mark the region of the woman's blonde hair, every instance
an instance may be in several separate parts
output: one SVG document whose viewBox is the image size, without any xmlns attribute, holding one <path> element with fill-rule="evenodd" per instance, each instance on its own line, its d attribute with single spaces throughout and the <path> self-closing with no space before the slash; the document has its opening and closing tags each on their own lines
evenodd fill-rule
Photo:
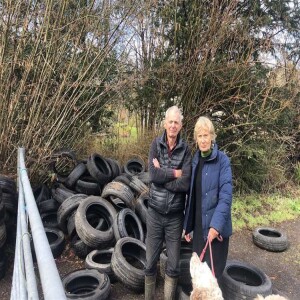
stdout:
<svg viewBox="0 0 300 300">
<path fill-rule="evenodd" d="M 208 129 L 211 135 L 213 143 L 214 142 L 215 142 L 217 136 L 215 132 L 214 126 L 212 122 L 208 117 L 202 116 L 200 117 L 199 117 L 195 125 L 194 132 L 194 139 L 197 140 L 197 136 L 201 128 L 202 129 Z"/>
</svg>

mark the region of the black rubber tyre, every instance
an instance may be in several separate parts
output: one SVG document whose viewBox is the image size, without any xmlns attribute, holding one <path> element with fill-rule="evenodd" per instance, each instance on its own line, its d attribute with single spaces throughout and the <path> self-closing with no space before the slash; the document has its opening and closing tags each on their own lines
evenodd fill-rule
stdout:
<svg viewBox="0 0 300 300">
<path fill-rule="evenodd" d="M 130 175 L 136 175 L 141 173 L 145 171 L 145 165 L 144 161 L 139 158 L 134 158 L 127 161 L 124 166 L 124 172 Z"/>
<path fill-rule="evenodd" d="M 95 179 L 91 177 L 82 177 L 76 182 L 75 187 L 76 192 L 81 193 L 88 195 L 93 195 L 97 196 L 101 194 L 102 191 L 100 186 L 99 183 L 95 182 Z"/>
<path fill-rule="evenodd" d="M 117 214 L 117 212 L 111 203 L 104 199 L 100 197 L 93 196 L 89 196 L 82 201 L 77 209 L 75 216 L 75 222 L 76 230 L 79 236 L 85 244 L 95 249 L 96 248 L 101 249 L 106 248 L 113 244 L 115 240 L 112 225 L 113 227 L 113 221 Z M 107 225 L 105 229 L 98 229 L 94 228 L 88 220 L 87 215 L 92 213 L 97 216 L 99 220 L 104 219 Z"/>
<path fill-rule="evenodd" d="M 272 294 L 272 284 L 270 278 L 259 269 L 249 264 L 233 260 L 231 261 L 227 261 L 227 263 L 222 276 L 219 281 L 220 287 L 222 290 L 224 299 L 237 300 L 243 299 L 248 300 L 252 300 L 259 294 L 266 296 Z"/>
<path fill-rule="evenodd" d="M 114 179 L 113 181 L 118 182 L 124 183 L 125 185 L 129 186 L 131 181 L 132 176 L 128 174 L 124 173 L 121 174 L 115 178 Z"/>
<path fill-rule="evenodd" d="M 0 280 L 5 277 L 7 265 L 7 259 L 4 251 L 3 248 L 0 247 Z"/>
<path fill-rule="evenodd" d="M 64 182 L 67 187 L 72 188 L 73 188 L 79 178 L 85 173 L 87 169 L 86 164 L 82 163 L 77 164 L 75 167 L 68 176 Z"/>
<path fill-rule="evenodd" d="M 111 249 L 99 250 L 94 250 L 89 253 L 86 257 L 85 262 L 85 267 L 89 269 L 96 269 L 103 273 L 105 273 L 109 276 L 111 283 L 115 282 L 117 279 L 112 270 L 111 265 L 111 260 L 114 249 L 110 248 Z"/>
<path fill-rule="evenodd" d="M 16 194 L 9 193 L 3 192 L 2 192 L 2 202 L 4 205 L 7 213 L 16 214 L 17 214 L 17 201 Z"/>
<path fill-rule="evenodd" d="M 142 182 L 142 181 L 137 178 L 137 176 L 132 176 L 131 180 L 129 185 L 132 190 L 135 191 L 136 194 L 139 195 L 144 192 L 149 192 L 149 187 Z"/>
<path fill-rule="evenodd" d="M 55 199 L 49 199 L 45 200 L 41 201 L 43 202 L 39 202 L 38 207 L 40 213 L 55 212 L 58 210 L 59 204 Z"/>
<path fill-rule="evenodd" d="M 75 194 L 75 192 L 71 190 L 70 190 L 63 185 L 61 183 L 59 186 L 51 190 L 52 196 L 57 202 L 61 204 L 65 200 L 71 196 Z"/>
<path fill-rule="evenodd" d="M 114 196 L 110 196 L 109 199 L 112 204 L 113 204 L 117 211 L 119 211 L 125 208 L 127 208 L 126 204 L 121 199 Z"/>
<path fill-rule="evenodd" d="M 0 221 L 4 220 L 5 218 L 5 206 L 0 197 Z"/>
<path fill-rule="evenodd" d="M 14 180 L 8 177 L 1 175 L 0 176 L 0 187 L 2 190 L 2 192 L 14 194 L 16 193 L 16 184 Z"/>
<path fill-rule="evenodd" d="M 179 266 L 180 270 L 180 275 L 178 281 L 179 284 L 184 285 L 189 285 L 191 284 L 190 265 L 190 261 L 192 254 L 192 248 L 190 247 L 181 247 L 180 254 Z M 160 273 L 163 278 L 165 277 L 165 273 L 167 260 L 167 253 L 165 248 L 161 253 L 160 256 Z"/>
<path fill-rule="evenodd" d="M 59 226 L 57 220 L 57 212 L 48 212 L 40 215 L 41 217 L 42 222 L 44 226 L 44 227 L 55 228 L 59 228 Z"/>
<path fill-rule="evenodd" d="M 33 193 L 37 204 L 38 204 L 43 201 L 51 198 L 51 191 L 47 185 L 45 184 L 41 184 L 33 190 Z"/>
<path fill-rule="evenodd" d="M 190 300 L 190 294 L 192 290 L 192 287 L 190 286 L 178 285 L 177 287 L 177 291 L 178 299 L 176 300 Z"/>
<path fill-rule="evenodd" d="M 276 229 L 268 227 L 257 227 L 253 232 L 253 240 L 254 244 L 263 249 L 270 251 L 276 252 L 280 252 L 286 250 L 288 247 L 288 242 L 287 235 L 284 233 Z"/>
<path fill-rule="evenodd" d="M 95 269 L 80 269 L 72 272 L 63 277 L 62 282 L 65 292 L 67 299 L 73 299 L 100 300 L 104 300 L 108 298 L 110 293 L 111 287 L 109 278 L 107 274 L 102 273 Z"/>
<path fill-rule="evenodd" d="M 146 262 L 146 248 L 145 244 L 138 240 L 130 237 L 125 237 L 118 240 L 115 246 L 111 261 L 112 269 L 118 280 L 122 282 L 126 286 L 131 289 L 137 292 L 142 292 L 144 289 L 144 269 Z"/>
<path fill-rule="evenodd" d="M 55 258 L 59 257 L 62 253 L 65 247 L 65 240 L 64 235 L 62 231 L 56 228 L 45 228 L 46 235 L 49 242 L 50 247 L 54 258 Z"/>
<path fill-rule="evenodd" d="M 2 221 L 1 220 L 0 229 L 0 247 L 1 249 L 4 245 L 6 241 L 7 234 L 6 227 L 5 223 Z"/>
<path fill-rule="evenodd" d="M 105 158 L 111 169 L 112 173 L 110 180 L 112 180 L 116 177 L 120 175 L 121 171 L 121 167 L 118 161 L 115 160 L 110 158 Z"/>
<path fill-rule="evenodd" d="M 149 186 L 151 182 L 150 177 L 150 176 L 149 172 L 143 172 L 137 175 L 137 176 L 139 180 L 140 180 L 148 186 Z"/>
<path fill-rule="evenodd" d="M 148 202 L 150 199 L 150 197 L 148 193 L 143 193 L 136 199 L 135 206 L 135 211 L 136 213 L 144 224 L 146 224 L 147 214 L 148 206 Z"/>
<path fill-rule="evenodd" d="M 81 257 L 79 258 L 85 259 L 89 252 L 90 253 L 93 249 L 90 247 L 89 247 L 81 240 L 76 231 L 75 224 L 75 217 L 76 211 L 74 211 L 71 215 L 68 220 L 68 225 L 67 225 L 69 237 L 70 239 L 70 245 L 74 252 L 76 256 Z"/>
<path fill-rule="evenodd" d="M 119 182 L 113 182 L 115 181 L 108 183 L 104 188 L 101 197 L 105 198 L 109 198 L 109 196 L 114 196 L 121 199 L 126 205 L 128 207 L 133 209 L 134 207 L 134 195 L 132 191 L 128 186 L 123 183 Z"/>
<path fill-rule="evenodd" d="M 67 233 L 67 225 L 68 219 L 73 212 L 77 209 L 79 205 L 82 201 L 84 199 L 88 196 L 84 194 L 75 194 L 66 199 L 60 206 L 57 212 L 57 221 L 60 228 L 64 233 Z"/>
<path fill-rule="evenodd" d="M 144 242 L 144 234 L 141 222 L 137 216 L 131 209 L 127 208 L 120 210 L 114 220 L 113 227 L 114 234 L 117 241 L 121 238 L 126 237 L 132 237 L 141 241 Z"/>
<path fill-rule="evenodd" d="M 100 155 L 96 153 L 93 153 L 89 158 L 87 162 L 87 168 L 92 177 L 98 181 L 102 186 L 108 182 L 110 181 L 112 174 L 111 168 L 107 161 L 106 162 L 105 158 Z"/>
<path fill-rule="evenodd" d="M 57 173 L 58 180 L 60 180 L 64 181 L 65 179 L 70 173 L 73 170 L 77 163 L 76 158 L 76 156 L 74 152 L 70 150 L 59 150 L 61 151 L 57 151 L 51 155 L 51 160 L 50 167 L 53 171 L 56 175 Z"/>
</svg>

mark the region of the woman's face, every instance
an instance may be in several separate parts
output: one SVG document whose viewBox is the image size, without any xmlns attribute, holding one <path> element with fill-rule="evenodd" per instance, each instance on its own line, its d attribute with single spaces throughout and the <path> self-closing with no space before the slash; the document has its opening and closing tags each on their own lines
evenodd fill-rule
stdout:
<svg viewBox="0 0 300 300">
<path fill-rule="evenodd" d="M 210 150 L 211 148 L 212 142 L 212 138 L 210 133 L 208 129 L 209 128 L 200 128 L 197 135 L 197 143 L 200 151 L 205 152 Z"/>
</svg>

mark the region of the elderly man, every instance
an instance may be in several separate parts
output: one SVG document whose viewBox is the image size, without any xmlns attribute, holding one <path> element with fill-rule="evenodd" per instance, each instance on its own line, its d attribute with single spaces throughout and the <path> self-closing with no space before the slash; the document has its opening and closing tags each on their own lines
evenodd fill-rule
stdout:
<svg viewBox="0 0 300 300">
<path fill-rule="evenodd" d="M 177 106 L 172 106 L 166 111 L 164 123 L 165 130 L 162 136 L 155 138 L 151 145 L 149 156 L 149 171 L 151 180 L 150 195 L 150 199 L 148 202 L 147 227 L 146 250 L 146 256 L 147 262 L 145 270 L 145 300 L 154 299 L 157 268 L 157 264 L 162 248 L 163 243 L 165 240 L 168 259 L 165 276 L 164 295 L 164 299 L 168 300 L 175 299 L 176 288 L 179 275 L 179 263 L 181 239 L 183 227 L 183 213 L 185 205 L 186 197 L 189 188 L 191 173 L 191 153 L 187 144 L 181 138 L 179 133 L 182 127 L 182 121 L 183 117 L 180 110 Z"/>
</svg>

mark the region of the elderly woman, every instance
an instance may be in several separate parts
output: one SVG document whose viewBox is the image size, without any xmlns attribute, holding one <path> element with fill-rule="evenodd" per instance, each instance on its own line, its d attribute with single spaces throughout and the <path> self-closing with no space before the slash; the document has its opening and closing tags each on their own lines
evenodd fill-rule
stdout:
<svg viewBox="0 0 300 300">
<path fill-rule="evenodd" d="M 231 211 L 232 195 L 232 176 L 229 158 L 223 152 L 219 151 L 215 141 L 216 136 L 213 124 L 208 118 L 202 116 L 197 120 L 194 131 L 194 137 L 198 146 L 198 149 L 193 158 L 192 165 L 192 173 L 189 198 L 186 207 L 184 224 L 185 238 L 188 242 L 193 241 L 193 251 L 200 255 L 206 243 L 207 239 L 211 242 L 214 268 L 216 278 L 220 278 L 225 267 L 228 253 L 229 243 L 229 238 L 232 233 Z M 208 247 L 203 260 L 211 267 L 209 248 Z M 189 234 L 193 232 L 192 236 Z"/>
</svg>

